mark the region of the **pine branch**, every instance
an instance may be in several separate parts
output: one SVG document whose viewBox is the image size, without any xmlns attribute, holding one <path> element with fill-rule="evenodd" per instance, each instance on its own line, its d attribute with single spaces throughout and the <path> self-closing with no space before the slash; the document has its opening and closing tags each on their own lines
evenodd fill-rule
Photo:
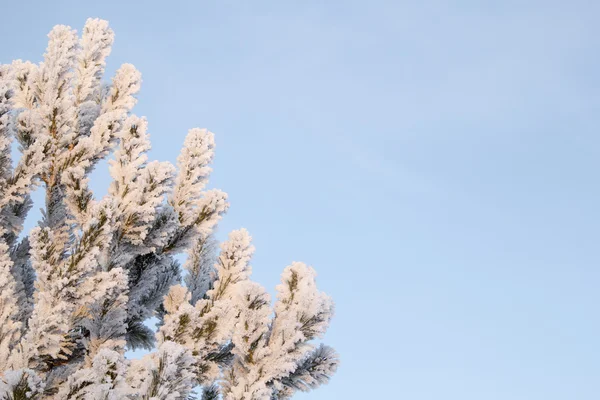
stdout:
<svg viewBox="0 0 600 400">
<path fill-rule="evenodd" d="M 106 62 L 115 36 L 105 20 L 87 19 L 81 38 L 68 26 L 58 26 L 51 30 L 43 64 L 18 61 L 0 67 L 0 399 L 195 399 L 194 388 L 203 386 L 202 399 L 282 399 L 291 397 L 295 391 L 312 389 L 328 381 L 338 364 L 338 357 L 329 347 L 314 348 L 310 341 L 323 335 L 333 314 L 333 302 L 316 288 L 314 270 L 298 262 L 285 269 L 274 309 L 264 288 L 250 281 L 250 260 L 254 250 L 247 230 L 233 231 L 218 253 L 213 231 L 229 206 L 225 192 L 207 188 L 214 152 L 214 135 L 206 129 L 190 129 L 177 162 L 177 171 L 168 163 L 148 161 L 149 141 L 146 119 L 131 114 L 141 82 L 141 74 L 129 63 L 118 69 L 110 84 L 102 83 Z M 90 188 L 90 172 L 113 151 L 114 159 L 109 162 L 112 180 L 107 197 L 96 199 Z M 46 194 L 42 220 L 22 241 L 18 241 L 32 203 L 30 193 L 42 183 Z M 154 351 L 139 360 L 124 360 L 125 345 L 128 349 L 143 348 Z M 14 169 L 10 151 L 13 136 L 17 140 L 21 154 Z M 181 269 L 176 256 L 188 254 L 184 265 L 186 286 L 181 286 Z M 158 319 L 158 333 L 145 324 L 152 316 Z"/>
<path fill-rule="evenodd" d="M 327 384 L 337 369 L 339 363 L 339 359 L 337 354 L 333 348 L 322 344 L 312 352 L 302 361 L 297 365 L 296 369 L 287 376 L 281 379 L 281 383 L 285 386 L 294 390 L 307 391 L 314 389 L 323 384 Z"/>
</svg>

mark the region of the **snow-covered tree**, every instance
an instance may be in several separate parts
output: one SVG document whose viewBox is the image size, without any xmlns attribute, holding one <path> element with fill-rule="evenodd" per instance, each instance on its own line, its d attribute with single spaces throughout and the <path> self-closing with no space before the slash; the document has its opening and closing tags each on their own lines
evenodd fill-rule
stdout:
<svg viewBox="0 0 600 400">
<path fill-rule="evenodd" d="M 215 148 L 214 135 L 205 129 L 190 129 L 176 167 L 167 162 L 148 161 L 150 145 L 147 119 L 132 114 L 142 75 L 129 63 L 118 69 L 110 84 L 103 81 L 104 69 L 114 38 L 107 22 L 89 18 L 80 37 L 68 26 L 56 26 L 50 33 L 47 51 L 41 64 L 19 61 L 0 66 L 0 399 L 188 399 L 201 389 L 203 399 L 288 399 L 297 391 L 309 391 L 328 381 L 339 363 L 334 349 L 311 343 L 324 335 L 334 310 L 332 300 L 315 287 L 315 270 L 299 262 L 285 268 L 274 305 L 264 288 L 250 280 L 253 249 L 249 233 L 243 229 L 232 232 L 220 248 L 213 232 L 229 205 L 225 192 L 207 188 Z M 89 186 L 90 172 L 107 157 L 112 180 L 107 195 L 97 199 Z M 42 220 L 27 236 L 23 231 L 24 220 L 32 206 L 31 193 L 38 188 L 46 193 Z M 144 347 L 149 353 L 141 359 L 126 359 L 125 351 Z M 154 316 L 159 322 L 156 333 L 147 321 Z M 188 256 L 182 267 L 175 256 L 182 253 Z M 13 163 L 12 148 L 17 147 L 21 156 Z"/>
</svg>

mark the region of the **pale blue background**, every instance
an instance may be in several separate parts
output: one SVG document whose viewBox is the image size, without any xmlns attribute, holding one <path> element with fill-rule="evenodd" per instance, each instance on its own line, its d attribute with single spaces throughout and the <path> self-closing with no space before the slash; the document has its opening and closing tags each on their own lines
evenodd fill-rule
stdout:
<svg viewBox="0 0 600 400">
<path fill-rule="evenodd" d="M 88 15 L 108 19 L 117 35 L 109 66 L 111 74 L 123 62 L 132 62 L 143 72 L 144 82 L 136 112 L 149 117 L 155 158 L 174 161 L 189 127 L 207 127 L 216 132 L 217 152 L 213 185 L 229 192 L 232 206 L 218 235 L 240 226 L 250 229 L 257 247 L 254 278 L 269 288 L 276 286 L 280 270 L 292 260 L 303 260 L 318 268 L 320 287 L 336 299 L 337 313 L 325 341 L 337 347 L 344 363 L 330 384 L 303 399 L 512 400 L 595 400 L 600 398 L 600 143 L 598 126 L 600 107 L 600 3 L 596 1 L 411 1 L 212 1 L 167 2 L 95 1 L 2 1 L 0 63 L 19 58 L 40 61 L 51 26 L 61 23 L 81 29 Z M 97 173 L 97 187 L 107 186 L 105 170 Z"/>
</svg>

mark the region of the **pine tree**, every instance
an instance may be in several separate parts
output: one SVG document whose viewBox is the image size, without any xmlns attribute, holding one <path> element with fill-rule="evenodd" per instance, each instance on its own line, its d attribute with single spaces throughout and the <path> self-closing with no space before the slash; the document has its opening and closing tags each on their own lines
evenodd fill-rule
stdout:
<svg viewBox="0 0 600 400">
<path fill-rule="evenodd" d="M 68 26 L 57 26 L 49 33 L 49 43 L 42 64 L 19 61 L 0 66 L 0 399 L 188 399 L 201 389 L 203 399 L 288 399 L 297 391 L 309 391 L 328 381 L 338 366 L 338 357 L 332 348 L 311 343 L 325 333 L 334 310 L 332 300 L 315 287 L 315 270 L 301 263 L 293 263 L 284 270 L 274 306 L 264 288 L 250 280 L 253 249 L 249 233 L 243 229 L 232 232 L 220 247 L 212 233 L 229 206 L 225 192 L 207 189 L 215 145 L 213 133 L 203 129 L 190 129 L 176 167 L 167 162 L 147 161 L 150 145 L 147 120 L 132 113 L 142 76 L 131 64 L 122 65 L 109 84 L 103 82 L 104 68 L 115 36 L 105 20 L 88 19 L 80 39 Z M 112 180 L 107 195 L 97 199 L 89 188 L 89 176 L 100 160 L 108 158 Z M 27 236 L 22 232 L 25 219 L 32 206 L 31 193 L 38 188 L 46 193 L 42 220 Z M 128 360 L 125 351 L 138 348 L 150 350 L 142 359 Z M 17 162 L 10 159 L 14 139 L 21 155 Z M 152 316 L 160 321 L 156 333 L 147 322 Z M 175 255 L 187 254 L 185 264 L 180 267 Z"/>
</svg>

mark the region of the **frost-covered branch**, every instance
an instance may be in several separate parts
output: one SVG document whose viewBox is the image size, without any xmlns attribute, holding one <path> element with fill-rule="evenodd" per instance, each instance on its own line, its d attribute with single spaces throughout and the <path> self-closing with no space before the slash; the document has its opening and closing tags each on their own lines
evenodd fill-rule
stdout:
<svg viewBox="0 0 600 400">
<path fill-rule="evenodd" d="M 115 153 L 115 159 L 110 161 L 110 172 L 114 180 L 109 189 L 109 193 L 115 200 L 118 216 L 115 227 L 115 241 L 114 245 L 118 245 L 122 240 L 137 246 L 143 244 L 146 237 L 153 224 L 157 211 L 163 200 L 163 196 L 169 191 L 174 169 L 170 163 L 148 162 L 146 152 L 151 148 L 147 133 L 147 120 L 132 116 L 125 121 L 120 137 L 120 144 Z"/>
<path fill-rule="evenodd" d="M 115 351 L 104 349 L 99 352 L 94 358 L 91 366 L 77 371 L 69 377 L 65 384 L 61 386 L 56 399 L 99 400 L 113 400 L 124 399 L 129 390 L 129 388 L 125 380 L 127 368 L 127 364 L 121 354 Z"/>
<path fill-rule="evenodd" d="M 20 337 L 21 331 L 21 323 L 19 320 L 19 304 L 16 300 L 16 286 L 15 281 L 11 272 L 12 263 L 7 246 L 1 238 L 0 240 L 0 371 L 7 369 L 11 349 Z"/>
<path fill-rule="evenodd" d="M 16 63 L 12 66 L 4 65 L 0 66 L 0 224 L 5 231 L 5 238 L 9 247 L 13 244 L 20 232 L 27 213 L 31 207 L 30 192 L 36 187 L 36 179 L 44 170 L 46 163 L 44 159 L 45 152 L 49 149 L 49 142 L 43 135 L 36 140 L 30 130 L 38 114 L 27 110 L 18 113 L 17 107 L 24 106 L 18 101 L 28 96 L 22 92 L 28 92 L 33 68 L 30 63 Z M 21 143 L 22 157 L 13 171 L 10 155 L 12 139 L 15 134 Z"/>
<path fill-rule="evenodd" d="M 202 197 L 202 192 L 205 187 L 212 168 L 209 166 L 213 159 L 214 155 L 214 134 L 204 129 L 191 129 L 186 137 L 183 150 L 177 160 L 177 164 L 179 171 L 175 183 L 170 203 L 178 214 L 181 225 L 186 226 L 191 225 L 197 217 L 196 209 L 198 203 Z"/>
<path fill-rule="evenodd" d="M 86 21 L 80 41 L 80 46 L 81 50 L 77 58 L 75 96 L 78 104 L 90 101 L 97 104 L 101 94 L 101 80 L 103 76 L 107 57 L 110 53 L 114 38 L 114 32 L 108 27 L 108 22 L 103 20 L 90 18 Z"/>
<path fill-rule="evenodd" d="M 128 382 L 137 398 L 147 400 L 157 399 L 172 400 L 186 399 L 193 389 L 195 380 L 194 365 L 194 359 L 187 348 L 169 341 L 161 344 L 156 352 L 146 356 L 141 360 L 133 361 L 129 370 Z"/>
<path fill-rule="evenodd" d="M 248 232 L 244 229 L 230 233 L 228 242 L 223 243 L 216 267 L 218 278 L 214 283 L 214 287 L 206 293 L 206 298 L 198 300 L 192 305 L 191 301 L 192 296 L 187 288 L 180 286 L 173 286 L 165 300 L 166 316 L 158 336 L 159 341 L 173 341 L 181 344 L 192 351 L 197 364 L 197 373 L 196 378 L 199 383 L 212 382 L 219 376 L 221 362 L 215 355 L 219 354 L 224 344 L 230 340 L 235 320 L 236 311 L 234 298 L 238 287 L 248 279 L 251 270 L 249 262 L 254 250 Z"/>
<path fill-rule="evenodd" d="M 265 365 L 271 351 L 267 345 L 271 310 L 269 306 L 270 298 L 263 288 L 259 285 L 251 282 L 247 282 L 241 286 L 237 294 L 238 298 L 239 314 L 232 339 L 234 359 L 233 365 L 225 374 L 225 383 L 223 389 L 224 399 L 233 400 L 268 399 L 271 394 L 271 389 L 267 386 L 268 380 L 264 373 Z"/>
<path fill-rule="evenodd" d="M 301 263 L 294 263 L 283 271 L 281 284 L 277 286 L 278 300 L 275 305 L 275 317 L 271 322 L 268 297 L 262 288 L 254 284 L 245 284 L 240 294 L 240 315 L 235 327 L 232 342 L 235 346 L 233 352 L 235 358 L 232 366 L 225 374 L 224 399 L 242 400 L 269 398 L 274 395 L 279 398 L 287 398 L 296 388 L 289 383 L 298 383 L 305 378 L 312 386 L 316 382 L 323 381 L 323 377 L 307 375 L 303 369 L 311 366 L 302 364 L 311 357 L 310 352 L 314 347 L 307 342 L 323 335 L 332 316 L 333 304 L 329 297 L 317 290 L 315 282 L 315 270 Z M 326 363 L 322 367 L 328 368 L 326 374 L 331 374 L 337 364 L 337 358 L 334 366 Z M 307 389 L 310 385 L 301 387 Z"/>
<path fill-rule="evenodd" d="M 296 368 L 289 375 L 284 377 L 278 383 L 272 385 L 281 389 L 275 389 L 276 398 L 281 399 L 289 397 L 296 391 L 301 391 L 305 392 L 316 389 L 323 384 L 327 384 L 337 369 L 339 362 L 338 356 L 334 349 L 328 346 L 322 344 L 316 348 L 297 364 Z"/>
<path fill-rule="evenodd" d="M 111 211 L 109 205 L 99 205 L 95 211 L 96 217 L 88 220 L 82 234 L 75 242 L 74 246 L 65 258 L 54 243 L 55 236 L 50 228 L 35 228 L 30 235 L 32 263 L 37 275 L 35 301 L 35 307 L 29 323 L 29 330 L 25 338 L 27 345 L 25 356 L 29 361 L 29 366 L 37 366 L 41 363 L 52 364 L 55 359 L 67 359 L 72 352 L 74 344 L 69 335 L 73 319 L 88 300 L 80 285 L 95 273 L 101 251 L 109 238 Z"/>
<path fill-rule="evenodd" d="M 185 283 L 191 295 L 191 304 L 193 305 L 199 300 L 205 297 L 208 290 L 212 289 L 216 275 L 215 263 L 217 259 L 217 240 L 212 236 L 205 237 L 200 235 L 196 238 L 196 242 L 190 250 L 184 267 L 188 274 L 185 277 Z"/>
<path fill-rule="evenodd" d="M 22 330 L 26 330 L 29 318 L 33 309 L 33 296 L 35 288 L 35 284 L 36 276 L 29 257 L 30 246 L 28 238 L 26 237 L 22 240 L 11 249 L 11 258 L 13 265 L 11 270 L 15 283 L 15 296 L 14 298 L 19 310 L 18 318 L 21 323 Z"/>
<path fill-rule="evenodd" d="M 274 309 L 264 288 L 250 281 L 253 247 L 247 230 L 233 231 L 218 250 L 214 229 L 229 206 L 226 192 L 207 188 L 215 148 L 214 135 L 206 129 L 190 129 L 175 168 L 168 162 L 148 161 L 150 146 L 146 119 L 132 114 L 142 75 L 130 64 L 122 65 L 108 84 L 103 75 L 115 36 L 105 20 L 87 19 L 80 39 L 72 28 L 58 25 L 51 32 L 42 64 L 18 60 L 9 65 L 0 65 L 0 399 L 66 399 L 129 400 L 188 399 L 202 386 L 202 399 L 282 399 L 327 382 L 339 363 L 333 349 L 309 343 L 324 333 L 333 312 L 331 300 L 315 288 L 315 271 L 301 263 L 294 263 L 284 271 Z M 110 154 L 109 169 L 112 179 L 107 195 L 97 200 L 90 188 L 90 172 Z M 21 233 L 32 204 L 31 193 L 40 185 L 46 193 L 41 222 L 26 236 Z M 140 360 L 127 360 L 125 351 L 142 347 L 151 352 Z M 20 154 L 13 163 L 11 156 L 15 138 Z M 149 318 L 157 318 L 158 331 L 149 326 Z M 179 256 L 188 256 L 181 268 Z"/>
<path fill-rule="evenodd" d="M 35 371 L 28 369 L 19 369 L 21 370 L 6 371 L 0 378 L 0 399 L 4 400 L 31 399 L 35 399 L 42 395 L 44 388 L 44 381 L 39 377 Z"/>
</svg>

